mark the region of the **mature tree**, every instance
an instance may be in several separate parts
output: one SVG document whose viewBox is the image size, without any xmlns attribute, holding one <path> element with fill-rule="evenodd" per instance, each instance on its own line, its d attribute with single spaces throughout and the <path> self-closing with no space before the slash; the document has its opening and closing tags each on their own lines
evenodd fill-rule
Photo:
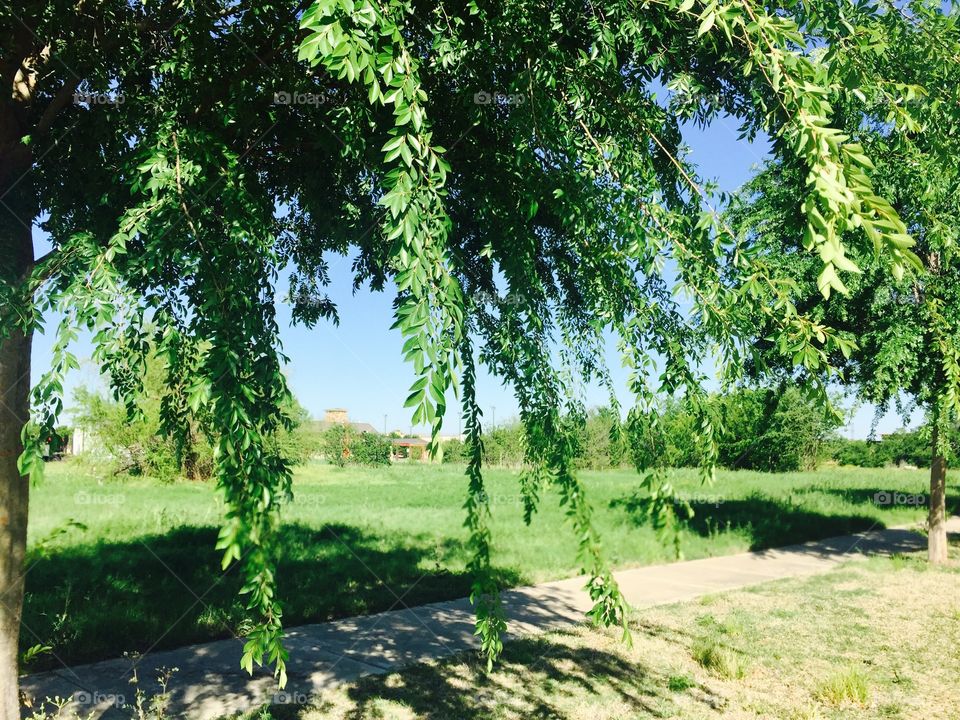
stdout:
<svg viewBox="0 0 960 720">
<path fill-rule="evenodd" d="M 228 508 L 219 540 L 225 563 L 240 562 L 256 628 L 249 636 L 241 663 L 273 662 L 283 682 L 285 658 L 273 571 L 277 509 L 290 492 L 290 470 L 268 443 L 283 416 L 284 385 L 273 303 L 279 272 L 289 264 L 296 319 L 309 323 L 337 316 L 324 291 L 329 253 L 351 254 L 357 283 L 396 291 L 396 319 L 416 375 L 409 400 L 414 420 L 440 430 L 449 390 L 459 388 L 471 450 L 467 502 L 479 629 L 489 658 L 499 652 L 503 620 L 490 567 L 480 416 L 473 386 L 478 359 L 515 386 L 531 471 L 523 477 L 527 518 L 535 509 L 540 481 L 556 483 L 577 536 L 597 621 L 621 620 L 624 604 L 605 562 L 572 457 L 583 412 L 576 375 L 608 379 L 601 352 L 603 333 L 615 332 L 633 372 L 633 424 L 643 423 L 660 393 L 679 394 L 697 414 L 708 467 L 715 455 L 710 418 L 702 409 L 704 369 L 712 361 L 732 383 L 749 352 L 747 327 L 763 313 L 780 348 L 817 373 L 846 341 L 798 312 L 770 262 L 746 252 L 714 214 L 708 195 L 680 149 L 682 120 L 708 121 L 721 111 L 741 120 L 745 134 L 770 133 L 776 156 L 806 167 L 813 179 L 802 191 L 806 215 L 825 228 L 814 244 L 839 248 L 823 257 L 826 288 L 839 286 L 844 254 L 834 239 L 854 221 L 879 243 L 883 262 L 899 273 L 913 260 L 903 223 L 870 184 L 868 157 L 831 125 L 839 79 L 810 50 L 849 26 L 831 2 L 791 3 L 773 12 L 754 0 L 630 0 L 535 2 L 322 0 L 299 4 L 277 0 L 106 0 L 99 4 L 28 0 L 3 5 L 0 74 L 7 89 L 0 103 L 0 231 L 5 299 L 0 384 L 6 390 L 0 446 L 0 594 L 0 720 L 16 717 L 17 640 L 23 583 L 28 477 L 41 471 L 38 438 L 60 412 L 63 376 L 75 362 L 68 346 L 81 328 L 94 332 L 96 358 L 109 369 L 117 395 L 135 406 L 146 355 L 155 346 L 182 419 L 203 412 L 218 428 L 216 477 Z M 28 422 L 30 338 L 39 327 L 57 320 L 54 360 L 32 392 L 33 416 Z M 38 224 L 51 236 L 52 251 L 36 259 L 31 229 Z M 651 487 L 662 508 L 670 507 L 668 486 Z M 656 97 L 656 84 L 671 88 L 666 99 Z"/>
<path fill-rule="evenodd" d="M 924 407 L 931 427 L 931 472 L 928 526 L 930 562 L 945 562 L 948 550 L 945 523 L 946 470 L 950 431 L 960 419 L 960 262 L 957 255 L 960 173 L 956 159 L 960 150 L 960 40 L 956 12 L 944 16 L 939 3 L 885 3 L 882 15 L 858 7 L 849 18 L 863 29 L 860 34 L 835 37 L 825 58 L 833 75 L 843 79 L 845 88 L 832 100 L 845 132 L 864 147 L 877 165 L 873 175 L 879 192 L 891 200 L 917 244 L 914 250 L 922 262 L 922 271 L 905 276 L 889 273 L 870 253 L 853 249 L 850 259 L 860 270 L 849 277 L 845 294 L 824 301 L 817 287 L 822 285 L 822 264 L 807 254 L 790 251 L 808 227 L 794 200 L 806 182 L 807 169 L 792 160 L 775 160 L 745 188 L 741 204 L 731 213 L 732 222 L 756 241 L 756 249 L 795 281 L 797 306 L 855 342 L 853 353 L 832 357 L 839 379 L 883 411 L 909 397 L 908 407 Z M 794 374 L 794 369 L 781 364 L 779 374 Z"/>
</svg>

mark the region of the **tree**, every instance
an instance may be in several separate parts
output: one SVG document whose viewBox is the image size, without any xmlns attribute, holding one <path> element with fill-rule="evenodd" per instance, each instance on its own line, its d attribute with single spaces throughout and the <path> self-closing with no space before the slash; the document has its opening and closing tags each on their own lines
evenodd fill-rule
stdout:
<svg viewBox="0 0 960 720">
<path fill-rule="evenodd" d="M 135 413 L 131 415 L 129 407 L 84 386 L 74 392 L 72 414 L 73 421 L 87 431 L 92 432 L 109 457 L 115 473 L 146 474 L 165 480 L 183 477 L 193 480 L 206 480 L 211 477 L 214 465 L 213 449 L 218 431 L 207 416 L 186 412 L 175 403 L 165 387 L 166 368 L 151 354 L 147 359 Z M 316 449 L 316 443 L 305 426 L 310 414 L 291 395 L 282 408 L 291 420 L 291 427 L 282 429 L 271 438 L 276 453 L 293 466 L 306 462 Z"/>
<path fill-rule="evenodd" d="M 820 404 L 812 402 L 795 388 L 764 388 L 736 387 L 725 393 L 711 395 L 705 404 L 719 428 L 716 434 L 716 462 L 729 469 L 749 469 L 772 472 L 794 471 L 816 467 L 823 445 L 841 422 Z M 702 448 L 695 440 L 699 420 L 676 401 L 667 401 L 658 413 L 658 423 L 656 429 L 646 428 L 647 432 L 631 438 L 631 452 L 636 465 L 647 466 L 659 462 L 668 467 L 698 467 L 703 465 Z"/>
<path fill-rule="evenodd" d="M 358 432 L 348 425 L 336 423 L 324 430 L 320 437 L 320 446 L 327 461 L 342 468 L 349 463 L 371 466 L 389 465 L 392 447 L 390 441 L 377 433 Z"/>
<path fill-rule="evenodd" d="M 717 217 L 711 198 L 682 150 L 681 121 L 707 122 L 721 112 L 738 118 L 746 134 L 771 133 L 776 156 L 806 167 L 819 181 L 804 189 L 804 212 L 832 238 L 855 217 L 881 250 L 881 264 L 901 273 L 913 260 L 902 221 L 870 183 L 870 159 L 831 125 L 839 81 L 812 49 L 847 22 L 824 0 L 772 12 L 755 0 L 562 1 L 547 8 L 534 2 L 323 0 L 308 2 L 213 0 L 109 0 L 92 12 L 82 3 L 30 0 L 2 9 L 0 71 L 6 90 L 0 103 L 0 245 L 4 257 L 0 386 L 7 391 L 0 440 L 0 594 L 0 720 L 16 716 L 16 662 L 29 477 L 41 472 L 38 438 L 60 414 L 64 374 L 76 363 L 68 348 L 81 328 L 94 332 L 95 358 L 108 368 L 118 396 L 135 405 L 150 343 L 166 360 L 169 397 L 223 429 L 217 438 L 215 475 L 227 508 L 218 544 L 225 566 L 239 562 L 255 625 L 243 650 L 242 666 L 270 661 L 285 682 L 285 657 L 273 569 L 279 504 L 290 492 L 290 469 L 270 440 L 288 422 L 273 300 L 281 269 L 291 266 L 290 293 L 300 323 L 337 318 L 326 293 L 328 254 L 353 254 L 356 284 L 396 291 L 396 321 L 415 378 L 408 401 L 414 423 L 427 422 L 436 437 L 445 416 L 448 392 L 459 391 L 470 449 L 467 509 L 479 634 L 490 661 L 499 653 L 503 617 L 490 564 L 489 508 L 482 477 L 482 416 L 474 391 L 475 363 L 480 361 L 513 386 L 521 408 L 528 472 L 521 478 L 527 519 L 535 511 L 540 483 L 554 482 L 576 534 L 597 622 L 622 621 L 625 606 L 606 563 L 573 460 L 583 412 L 575 378 L 608 380 L 601 353 L 603 333 L 616 334 L 633 373 L 631 423 L 646 422 L 660 394 L 679 395 L 696 416 L 708 478 L 715 458 L 714 427 L 704 407 L 703 367 L 712 356 L 727 384 L 738 380 L 757 312 L 769 322 L 778 347 L 798 353 L 810 373 L 822 372 L 846 340 L 796 310 L 769 262 L 749 255 Z M 53 363 L 28 395 L 31 335 L 47 322 L 57 324 Z M 824 257 L 824 290 L 840 287 L 841 253 Z M 31 229 L 38 224 L 50 235 L 52 251 L 36 258 Z M 671 507 L 669 488 L 650 473 L 661 508 Z M 657 99 L 654 82 L 670 88 L 667 99 Z"/>
<path fill-rule="evenodd" d="M 810 401 L 794 388 L 776 390 L 741 388 L 735 392 L 715 399 L 724 430 L 720 433 L 718 459 L 721 465 L 734 469 L 740 468 L 774 472 L 785 472 L 816 468 L 824 442 L 842 424 L 838 418 Z"/>
<path fill-rule="evenodd" d="M 823 267 L 807 255 L 789 251 L 800 237 L 829 237 L 820 257 L 830 258 L 841 236 L 828 234 L 799 215 L 792 196 L 808 184 L 807 169 L 793 161 L 775 160 L 745 188 L 741 204 L 730 214 L 734 226 L 757 241 L 754 249 L 794 280 L 796 306 L 850 339 L 849 352 L 833 356 L 839 379 L 883 411 L 907 397 L 926 410 L 930 426 L 930 503 L 928 520 L 929 560 L 934 563 L 946 561 L 945 492 L 949 436 L 960 415 L 960 264 L 957 260 L 957 215 L 960 210 L 960 173 L 956 165 L 960 134 L 957 91 L 960 44 L 955 12 L 945 16 L 937 3 L 917 2 L 882 4 L 886 12 L 875 14 L 860 6 L 847 19 L 863 28 L 858 35 L 842 32 L 832 39 L 825 57 L 829 72 L 844 82 L 832 100 L 846 136 L 863 146 L 876 164 L 873 174 L 879 192 L 888 197 L 909 228 L 921 269 L 909 275 L 891 274 L 870 253 L 855 249 L 838 265 L 853 271 L 843 294 L 822 301 Z M 858 231 L 855 222 L 845 228 L 845 239 Z M 781 364 L 780 375 L 795 375 L 793 369 Z M 759 341 L 768 350 L 772 343 Z"/>
</svg>

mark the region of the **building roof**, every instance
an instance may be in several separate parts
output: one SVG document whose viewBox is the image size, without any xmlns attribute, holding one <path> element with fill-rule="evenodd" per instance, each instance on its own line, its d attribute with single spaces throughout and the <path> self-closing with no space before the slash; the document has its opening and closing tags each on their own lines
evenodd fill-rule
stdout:
<svg viewBox="0 0 960 720">
<path fill-rule="evenodd" d="M 392 444 L 397 446 L 406 447 L 419 446 L 424 447 L 428 445 L 428 441 L 422 438 L 416 437 L 406 437 L 402 438 L 395 438 L 391 440 Z"/>
<path fill-rule="evenodd" d="M 358 431 L 362 433 L 367 433 L 380 434 L 375 427 L 368 423 L 358 422 L 351 422 L 350 424 L 353 429 Z"/>
</svg>

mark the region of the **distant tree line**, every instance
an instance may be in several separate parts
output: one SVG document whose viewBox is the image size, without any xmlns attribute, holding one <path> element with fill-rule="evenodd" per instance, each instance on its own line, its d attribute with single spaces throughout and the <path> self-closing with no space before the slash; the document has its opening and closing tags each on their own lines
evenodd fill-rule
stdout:
<svg viewBox="0 0 960 720">
<path fill-rule="evenodd" d="M 846 466 L 873 467 L 901 464 L 930 467 L 929 430 L 900 430 L 875 440 L 849 439 L 837 435 L 839 420 L 825 416 L 822 409 L 791 387 L 782 392 L 766 389 L 744 388 L 709 399 L 719 427 L 719 464 L 725 468 L 777 472 L 811 469 L 829 460 Z M 187 426 L 178 436 L 165 431 L 162 423 L 158 373 L 148 368 L 139 414 L 131 418 L 122 403 L 83 387 L 74 392 L 74 422 L 95 436 L 100 461 L 114 474 L 147 475 L 167 481 L 179 477 L 202 480 L 210 477 L 213 467 L 211 432 L 201 417 L 184 420 Z M 659 463 L 672 467 L 699 467 L 703 461 L 694 418 L 679 401 L 669 400 L 663 406 L 656 433 L 633 434 L 608 407 L 592 410 L 581 419 L 574 457 L 579 468 L 592 470 Z M 384 466 L 391 462 L 391 438 L 337 424 L 318 431 L 308 421 L 308 412 L 292 398 L 287 412 L 295 420 L 295 427 L 278 435 L 275 441 L 282 455 L 297 465 L 318 454 L 333 465 Z M 524 461 L 524 432 L 521 423 L 508 423 L 483 434 L 485 466 L 520 467 Z M 455 439 L 444 443 L 443 463 L 467 463 L 468 451 L 465 442 Z M 960 446 L 960 431 L 950 440 L 955 452 Z M 412 447 L 411 458 L 419 459 L 422 448 Z"/>
<path fill-rule="evenodd" d="M 918 467 L 929 467 L 931 462 L 930 427 L 926 425 L 916 430 L 900 430 L 882 436 L 878 439 L 860 439 L 834 438 L 828 445 L 830 458 L 842 465 L 850 465 L 864 467 L 881 467 L 891 465 L 910 465 Z M 948 435 L 949 451 L 951 456 L 955 458 L 960 447 L 960 433 L 955 429 Z"/>
<path fill-rule="evenodd" d="M 822 408 L 791 387 L 781 392 L 770 389 L 744 388 L 710 398 L 711 408 L 721 430 L 718 437 L 719 465 L 729 469 L 744 469 L 771 472 L 785 472 L 812 469 L 825 462 L 864 467 L 907 464 L 925 468 L 930 462 L 929 432 L 923 429 L 911 431 L 901 430 L 876 440 L 851 440 L 837 435 L 841 420 L 825 414 Z M 577 439 L 576 460 L 580 468 L 597 469 L 634 465 L 650 465 L 655 461 L 671 467 L 699 467 L 703 461 L 693 416 L 680 401 L 668 400 L 662 409 L 659 425 L 655 433 L 633 434 L 608 407 L 592 411 L 583 419 Z M 524 462 L 524 440 L 522 424 L 504 425 L 484 434 L 484 463 L 491 466 L 519 467 Z M 464 463 L 467 457 L 466 444 L 453 439 L 444 444 L 444 462 Z M 952 445 L 960 447 L 959 433 Z"/>
</svg>

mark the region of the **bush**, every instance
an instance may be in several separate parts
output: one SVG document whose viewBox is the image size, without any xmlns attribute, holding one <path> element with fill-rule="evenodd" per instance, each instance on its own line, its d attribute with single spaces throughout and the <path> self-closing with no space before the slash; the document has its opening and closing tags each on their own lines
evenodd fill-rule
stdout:
<svg viewBox="0 0 960 720">
<path fill-rule="evenodd" d="M 839 464 L 863 467 L 882 467 L 886 465 L 894 465 L 907 464 L 919 467 L 929 467 L 931 459 L 930 429 L 910 430 L 901 429 L 882 437 L 879 441 L 871 440 L 857 440 L 838 438 L 831 443 L 831 455 Z M 956 456 L 958 436 L 955 430 L 949 439 L 950 449 L 949 456 Z"/>
<path fill-rule="evenodd" d="M 350 455 L 349 445 L 350 441 L 349 434 L 351 430 L 348 425 L 334 424 L 322 432 L 320 445 L 322 455 L 328 462 L 342 468 L 348 463 Z"/>
<path fill-rule="evenodd" d="M 910 431 L 901 429 L 885 436 L 881 440 L 880 445 L 887 461 L 896 464 L 908 464 L 920 467 L 929 467 L 932 452 L 929 432 L 917 431 Z"/>
<path fill-rule="evenodd" d="M 522 424 L 514 423 L 515 424 L 500 426 L 483 435 L 483 448 L 484 452 L 483 459 L 484 464 L 492 466 L 516 466 L 522 464 L 524 460 L 524 447 L 523 443 L 524 431 Z"/>
<path fill-rule="evenodd" d="M 354 440 L 350 446 L 351 453 L 350 458 L 351 462 L 360 465 L 368 466 L 389 465 L 390 461 L 392 446 L 389 440 L 377 434 L 371 433 L 361 433 Z"/>
<path fill-rule="evenodd" d="M 592 469 L 601 469 L 620 466 L 627 455 L 627 445 L 621 422 L 611 409 L 603 407 L 588 413 L 584 420 L 578 441 L 578 451 L 576 455 L 576 462 L 578 467 Z"/>
<path fill-rule="evenodd" d="M 74 401 L 77 407 L 74 413 L 74 421 L 94 438 L 99 452 L 112 474 L 147 475 L 166 481 L 178 477 L 181 469 L 177 459 L 177 449 L 173 438 L 163 433 L 160 426 L 159 404 L 154 397 L 145 396 L 140 405 L 142 412 L 140 416 L 130 418 L 124 406 L 84 387 L 79 387 L 74 394 Z"/>
<path fill-rule="evenodd" d="M 372 433 L 360 433 L 348 425 L 334 424 L 322 432 L 320 444 L 323 456 L 331 463 L 341 467 L 351 464 L 367 466 L 389 465 L 392 446 L 388 438 Z"/>
<path fill-rule="evenodd" d="M 715 427 L 719 465 L 734 469 L 749 469 L 773 472 L 791 471 L 815 467 L 825 451 L 825 445 L 840 422 L 826 416 L 822 409 L 792 388 L 780 393 L 766 389 L 741 388 L 725 395 L 714 395 L 708 399 L 706 409 Z M 634 416 L 629 424 L 629 451 L 634 463 L 640 466 L 693 467 L 701 465 L 705 461 L 699 439 L 700 421 L 682 401 L 671 398 L 662 405 L 658 424 L 654 427 L 647 416 Z"/>
<path fill-rule="evenodd" d="M 443 444 L 443 463 L 451 463 L 464 464 L 468 462 L 470 458 L 469 447 L 466 443 L 457 438 L 454 438 L 447 441 Z"/>
<path fill-rule="evenodd" d="M 720 464 L 731 469 L 750 469 L 771 472 L 783 472 L 814 468 L 822 456 L 826 442 L 840 425 L 840 420 L 827 417 L 823 409 L 804 397 L 798 390 L 789 387 L 783 394 L 767 389 L 744 389 L 712 400 L 719 406 L 722 428 L 718 442 Z"/>
<path fill-rule="evenodd" d="M 881 443 L 875 441 L 838 438 L 830 443 L 831 457 L 841 465 L 848 465 L 869 468 L 882 467 L 888 462 L 880 447 Z"/>
<path fill-rule="evenodd" d="M 100 455 L 108 471 L 114 474 L 145 475 L 168 481 L 181 477 L 193 480 L 209 479 L 214 471 L 213 444 L 218 436 L 217 429 L 210 427 L 203 416 L 182 416 L 176 408 L 164 407 L 164 374 L 162 365 L 155 359 L 147 363 L 142 392 L 138 400 L 139 414 L 131 416 L 124 405 L 85 387 L 78 388 L 74 393 L 73 417 L 75 424 L 89 433 L 94 444 L 100 448 L 92 451 Z M 304 463 L 317 449 L 317 440 L 304 428 L 307 413 L 292 396 L 284 410 L 293 422 L 292 430 L 282 429 L 268 440 L 267 448 L 292 464 Z M 175 418 L 176 427 L 169 433 L 170 423 L 164 424 L 161 419 L 165 411 Z"/>
</svg>

